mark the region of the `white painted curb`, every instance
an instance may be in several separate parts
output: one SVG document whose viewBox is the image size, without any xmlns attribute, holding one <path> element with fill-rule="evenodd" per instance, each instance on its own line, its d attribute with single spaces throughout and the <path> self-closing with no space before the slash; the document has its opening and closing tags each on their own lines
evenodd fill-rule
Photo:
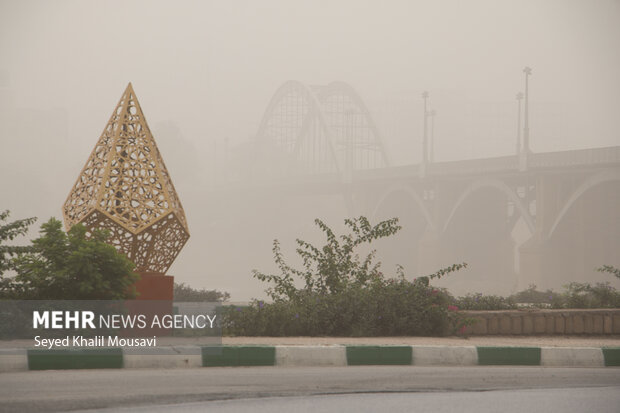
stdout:
<svg viewBox="0 0 620 413">
<path fill-rule="evenodd" d="M 275 355 L 276 366 L 347 366 L 346 346 L 336 345 L 331 346 L 276 346 Z"/>
<path fill-rule="evenodd" d="M 203 366 L 202 347 L 196 346 L 173 346 L 171 347 L 141 348 L 122 348 L 123 368 L 139 368 L 143 369 L 154 368 L 166 369 L 181 368 L 199 368 Z M 348 366 L 347 345 L 317 345 L 307 346 L 275 345 L 275 366 Z M 407 346 L 412 348 L 412 365 L 421 366 L 478 366 L 478 349 L 474 346 Z M 601 348 L 583 347 L 570 348 L 564 347 L 541 347 L 540 367 L 605 367 L 605 357 Z M 29 369 L 27 349 L 0 349 L 0 372 L 21 371 Z"/>
<path fill-rule="evenodd" d="M 604 356 L 601 348 L 571 348 L 549 347 L 541 347 L 541 366 L 547 366 L 570 367 L 604 367 L 605 365 Z"/>
<path fill-rule="evenodd" d="M 27 349 L 0 349 L 0 372 L 28 370 L 28 364 Z"/>
<path fill-rule="evenodd" d="M 412 346 L 412 359 L 414 365 L 448 365 L 457 366 L 478 365 L 478 356 L 476 346 Z"/>
</svg>

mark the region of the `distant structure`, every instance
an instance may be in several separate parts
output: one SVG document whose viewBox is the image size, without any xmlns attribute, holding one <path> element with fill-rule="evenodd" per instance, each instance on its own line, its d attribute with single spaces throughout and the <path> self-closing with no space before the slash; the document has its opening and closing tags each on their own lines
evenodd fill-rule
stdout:
<svg viewBox="0 0 620 413">
<path fill-rule="evenodd" d="M 335 174 L 343 177 L 359 170 L 389 167 L 390 163 L 383 141 L 367 107 L 354 89 L 345 82 L 332 82 L 327 85 L 306 85 L 297 81 L 286 81 L 274 94 L 264 114 L 256 136 L 256 146 L 255 166 L 262 171 L 258 174 L 268 178 L 306 175 Z"/>
<path fill-rule="evenodd" d="M 135 263 L 136 271 L 143 277 L 136 286 L 140 299 L 172 299 L 173 278 L 165 274 L 189 238 L 189 231 L 184 211 L 163 160 L 148 126 L 131 83 L 129 83 L 88 160 L 81 172 L 64 205 L 63 214 L 67 229 L 78 223 L 85 225 L 91 231 L 96 228 L 107 229 L 112 234 L 108 241 Z"/>
</svg>

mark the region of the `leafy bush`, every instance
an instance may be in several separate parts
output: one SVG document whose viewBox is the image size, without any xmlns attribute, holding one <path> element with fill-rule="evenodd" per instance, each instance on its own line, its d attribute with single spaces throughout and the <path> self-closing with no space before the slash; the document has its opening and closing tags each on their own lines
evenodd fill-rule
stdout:
<svg viewBox="0 0 620 413">
<path fill-rule="evenodd" d="M 512 296 L 507 298 L 496 295 L 484 295 L 480 293 L 474 293 L 452 299 L 453 304 L 464 310 L 501 310 L 516 309 L 517 305 Z"/>
<path fill-rule="evenodd" d="M 553 301 L 557 299 L 558 294 L 549 289 L 545 291 L 538 291 L 535 284 L 530 284 L 527 289 L 514 294 L 509 297 L 509 298 L 518 303 L 525 303 L 543 305 L 551 305 Z"/>
<path fill-rule="evenodd" d="M 338 294 L 324 294 L 310 293 L 290 301 L 285 300 L 269 303 L 255 300 L 247 307 L 227 306 L 225 332 L 234 335 L 294 336 L 299 335 L 319 336 L 323 335 L 334 336 L 421 335 L 441 335 L 452 333 L 462 325 L 457 307 L 450 305 L 449 296 L 442 290 L 400 278 L 395 280 L 385 280 L 379 285 L 368 288 L 350 288 Z"/>
<path fill-rule="evenodd" d="M 452 333 L 467 322 L 461 317 L 457 307 L 451 304 L 450 297 L 445 290 L 432 287 L 429 281 L 466 267 L 465 263 L 451 266 L 428 276 L 420 277 L 410 282 L 405 279 L 402 267 L 398 267 L 396 278 L 386 278 L 380 270 L 380 263 L 373 263 L 377 251 L 373 250 L 360 260 L 357 248 L 376 239 L 393 235 L 400 229 L 395 218 L 371 226 L 365 217 L 345 220 L 345 225 L 351 230 L 349 234 L 336 236 L 330 228 L 318 218 L 315 222 L 326 235 L 327 243 L 320 248 L 302 240 L 297 240 L 297 252 L 303 262 L 303 270 L 294 269 L 285 262 L 278 240 L 274 240 L 273 253 L 281 274 L 273 275 L 253 271 L 253 276 L 272 285 L 265 291 L 273 300 L 273 304 L 255 300 L 247 307 L 228 306 L 225 311 L 224 322 L 224 334 L 237 335 L 293 336 L 298 335 L 363 336 L 386 335 L 441 335 Z M 295 280 L 301 280 L 304 285 L 299 289 L 295 284 Z"/>
<path fill-rule="evenodd" d="M 552 308 L 620 308 L 620 292 L 611 286 L 609 282 L 599 283 L 592 285 L 588 283 L 579 283 L 573 282 L 565 286 L 566 291 L 554 297 L 552 304 Z"/>
<path fill-rule="evenodd" d="M 227 292 L 223 292 L 216 290 L 196 289 L 184 283 L 178 283 L 174 282 L 174 301 L 183 302 L 207 302 L 226 301 L 230 298 L 230 294 Z"/>
<path fill-rule="evenodd" d="M 607 282 L 594 284 L 574 282 L 564 286 L 564 291 L 560 293 L 550 290 L 538 291 L 535 285 L 530 285 L 527 289 L 514 294 L 506 298 L 495 295 L 485 295 L 478 293 L 472 294 L 452 299 L 452 303 L 463 310 L 502 310 L 521 308 L 519 304 L 526 303 L 533 307 L 561 309 L 600 308 L 620 308 L 620 293 Z M 611 266 L 602 267 L 599 271 L 613 273 L 618 270 Z"/>
</svg>

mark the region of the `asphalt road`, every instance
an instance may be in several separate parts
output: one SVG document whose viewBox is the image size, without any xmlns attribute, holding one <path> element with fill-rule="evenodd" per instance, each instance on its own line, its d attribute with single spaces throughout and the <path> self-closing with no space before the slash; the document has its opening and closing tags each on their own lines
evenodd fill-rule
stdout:
<svg viewBox="0 0 620 413">
<path fill-rule="evenodd" d="M 561 412 L 580 411 L 620 411 L 620 369 L 612 368 L 471 367 L 364 366 L 352 367 L 290 367 L 210 368 L 179 370 L 95 370 L 29 371 L 0 374 L 0 412 L 39 412 L 110 408 L 114 411 L 130 405 L 135 412 L 192 411 L 329 411 L 329 406 L 340 407 L 330 411 L 375 411 L 389 409 L 395 411 L 528 411 Z M 566 407 L 561 410 L 552 410 L 551 406 Z M 534 407 L 548 406 L 542 410 Z"/>
<path fill-rule="evenodd" d="M 617 387 L 598 387 L 592 388 L 504 390 L 477 392 L 419 392 L 397 393 L 354 393 L 330 395 L 275 397 L 210 401 L 169 405 L 121 408 L 120 412 L 117 408 L 77 411 L 84 413 L 109 413 L 113 411 L 120 413 L 161 413 L 168 412 L 191 413 L 212 412 L 225 413 L 248 412 L 283 413 L 293 412 L 298 413 L 321 412 L 327 413 L 360 412 L 421 413 L 477 413 L 486 412 L 519 413 L 523 412 L 534 413 L 580 413 L 584 412 L 609 413 L 617 413 L 620 405 L 620 395 Z"/>
</svg>

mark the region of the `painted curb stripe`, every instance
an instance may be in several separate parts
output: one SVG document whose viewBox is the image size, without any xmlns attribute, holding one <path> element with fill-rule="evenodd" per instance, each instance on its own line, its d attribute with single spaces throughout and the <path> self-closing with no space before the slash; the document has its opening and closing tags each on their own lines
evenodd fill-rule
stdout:
<svg viewBox="0 0 620 413">
<path fill-rule="evenodd" d="M 602 348 L 602 350 L 604 358 L 605 366 L 620 366 L 620 347 L 609 347 L 607 348 Z"/>
<path fill-rule="evenodd" d="M 478 357 L 478 365 L 541 365 L 541 349 L 537 347 L 477 347 Z"/>
<path fill-rule="evenodd" d="M 28 360 L 27 353 L 26 349 L 0 349 L 0 372 L 11 371 L 21 371 L 28 370 Z"/>
<path fill-rule="evenodd" d="M 603 353 L 600 348 L 590 348 L 586 347 L 580 348 L 569 348 L 547 347 L 541 347 L 541 365 L 544 366 L 567 367 L 605 367 Z"/>
<path fill-rule="evenodd" d="M 348 365 L 412 365 L 412 346 L 346 346 L 346 352 Z"/>
<path fill-rule="evenodd" d="M 56 350 L 36 349 L 0 349 L 0 371 L 66 369 L 133 368 L 161 368 L 231 366 L 264 366 L 297 365 L 319 366 L 332 365 L 438 365 L 442 364 L 457 365 L 531 365 L 554 366 L 620 366 L 620 347 L 592 348 L 483 347 L 416 346 L 182 346 L 156 349 L 142 354 L 135 350 L 118 348 L 88 349 L 60 349 Z"/>
<path fill-rule="evenodd" d="M 413 352 L 413 365 L 451 365 L 455 366 L 478 365 L 478 354 L 475 346 L 412 346 Z"/>
<path fill-rule="evenodd" d="M 276 348 L 276 366 L 347 366 L 346 347 L 341 345 L 317 346 L 282 346 L 278 345 Z"/>
<path fill-rule="evenodd" d="M 202 348 L 202 367 L 229 366 L 275 366 L 275 346 L 208 346 Z"/>
<path fill-rule="evenodd" d="M 27 353 L 29 370 L 71 369 L 93 369 L 116 368 L 123 368 L 123 354 L 121 348 L 104 348 L 100 349 L 69 349 L 47 350 L 29 349 Z"/>
</svg>

